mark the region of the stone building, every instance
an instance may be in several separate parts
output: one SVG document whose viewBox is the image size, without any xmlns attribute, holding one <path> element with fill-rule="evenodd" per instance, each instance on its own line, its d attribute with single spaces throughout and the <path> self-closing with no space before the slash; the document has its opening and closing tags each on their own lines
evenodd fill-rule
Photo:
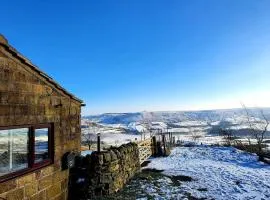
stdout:
<svg viewBox="0 0 270 200">
<path fill-rule="evenodd" d="M 80 127 L 80 117 L 82 101 L 74 96 L 64 89 L 51 78 L 39 69 L 12 47 L 4 37 L 0 35 L 0 199 L 14 200 L 27 199 L 67 199 L 69 170 L 63 167 L 62 159 L 64 154 L 80 151 L 81 132 Z"/>
</svg>

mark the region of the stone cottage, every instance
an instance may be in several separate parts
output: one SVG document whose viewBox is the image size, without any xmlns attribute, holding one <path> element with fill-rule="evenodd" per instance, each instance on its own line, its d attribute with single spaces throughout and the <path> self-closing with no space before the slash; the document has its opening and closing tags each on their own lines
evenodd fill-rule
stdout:
<svg viewBox="0 0 270 200">
<path fill-rule="evenodd" d="M 12 47 L 4 37 L 0 35 L 0 199 L 14 200 L 29 199 L 36 199 L 40 200 L 47 199 L 67 199 L 69 170 L 68 167 L 63 167 L 63 156 L 69 153 L 75 153 L 80 151 L 81 132 L 80 128 L 81 108 L 83 102 L 64 89 L 50 77 L 39 69 Z"/>
</svg>

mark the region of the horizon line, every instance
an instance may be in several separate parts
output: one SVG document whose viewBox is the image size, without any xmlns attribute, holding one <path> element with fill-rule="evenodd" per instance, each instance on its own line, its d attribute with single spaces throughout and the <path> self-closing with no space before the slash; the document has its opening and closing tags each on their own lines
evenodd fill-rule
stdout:
<svg viewBox="0 0 270 200">
<path fill-rule="evenodd" d="M 216 110 L 217 111 L 226 110 L 243 109 L 245 109 L 242 107 L 234 107 L 230 108 L 222 108 L 204 109 L 197 109 L 191 110 L 193 109 L 185 110 L 186 109 L 180 110 L 163 110 L 147 111 L 148 110 L 139 111 L 121 112 L 107 112 L 96 114 L 92 114 L 82 115 L 82 117 L 92 116 L 96 115 L 111 114 L 125 114 L 138 113 L 149 112 L 147 113 L 156 112 L 199 112 L 208 111 L 212 111 Z M 265 106 L 259 107 L 253 106 L 251 107 L 247 106 L 248 109 L 270 109 L 270 107 Z"/>
</svg>

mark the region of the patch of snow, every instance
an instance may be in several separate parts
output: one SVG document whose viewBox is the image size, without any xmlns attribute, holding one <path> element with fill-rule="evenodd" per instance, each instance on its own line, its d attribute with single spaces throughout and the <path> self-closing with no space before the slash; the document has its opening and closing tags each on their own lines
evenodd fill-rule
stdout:
<svg viewBox="0 0 270 200">
<path fill-rule="evenodd" d="M 119 146 L 123 144 L 131 142 L 140 141 L 141 139 L 141 135 L 122 134 L 115 133 L 102 133 L 101 136 L 101 141 L 107 144 L 108 145 Z M 146 135 L 146 138 L 148 138 L 151 136 Z"/>
<path fill-rule="evenodd" d="M 199 146 L 193 147 L 178 147 L 173 150 L 170 156 L 163 158 L 153 158 L 147 168 L 154 168 L 160 170 L 164 170 L 164 174 L 171 176 L 180 175 L 190 176 L 193 180 L 189 182 L 181 182 L 181 185 L 177 189 L 180 194 L 189 193 L 198 198 L 215 199 L 221 200 L 226 199 L 238 200 L 239 199 L 270 199 L 270 166 L 257 161 L 258 159 L 256 155 L 246 153 L 231 147 L 221 147 Z M 200 188 L 206 188 L 208 191 L 199 191 Z M 147 190 L 151 190 L 151 186 L 146 186 Z M 168 198 L 172 198 L 172 196 L 167 196 Z M 164 198 L 156 198 L 160 200 Z"/>
<path fill-rule="evenodd" d="M 192 120 L 188 121 L 182 121 L 177 123 L 173 123 L 176 125 L 183 126 L 207 126 L 207 123 L 204 121 L 196 120 L 190 121 Z"/>
<path fill-rule="evenodd" d="M 131 122 L 133 123 L 129 123 L 127 127 L 128 128 L 131 130 L 141 132 L 145 132 L 146 130 L 145 126 L 142 124 L 138 122 Z"/>
<path fill-rule="evenodd" d="M 81 156 L 91 155 L 93 151 L 89 150 L 84 150 L 86 151 L 81 151 Z"/>
</svg>

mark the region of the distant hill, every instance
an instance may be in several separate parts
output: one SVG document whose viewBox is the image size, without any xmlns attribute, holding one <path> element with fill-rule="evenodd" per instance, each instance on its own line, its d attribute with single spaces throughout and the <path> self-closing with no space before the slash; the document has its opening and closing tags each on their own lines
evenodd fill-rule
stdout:
<svg viewBox="0 0 270 200">
<path fill-rule="evenodd" d="M 128 124 L 132 122 L 134 122 L 141 121 L 143 118 L 142 114 L 138 112 L 139 113 L 106 113 L 98 115 L 95 115 L 85 116 L 82 118 L 90 120 L 94 122 L 106 124 Z"/>
<path fill-rule="evenodd" d="M 95 122 L 105 124 L 120 124 L 127 125 L 131 123 L 141 122 L 146 121 L 157 122 L 174 123 L 193 120 L 200 121 L 219 121 L 228 119 L 232 119 L 241 117 L 245 117 L 246 113 L 242 108 L 237 109 L 228 109 L 214 110 L 192 111 L 166 111 L 148 112 L 124 113 L 106 113 L 98 115 L 93 115 L 85 116 L 82 118 Z M 270 119 L 270 108 L 248 108 L 251 115 L 262 120 L 262 116 L 260 112 L 262 110 L 267 118 Z"/>
</svg>

